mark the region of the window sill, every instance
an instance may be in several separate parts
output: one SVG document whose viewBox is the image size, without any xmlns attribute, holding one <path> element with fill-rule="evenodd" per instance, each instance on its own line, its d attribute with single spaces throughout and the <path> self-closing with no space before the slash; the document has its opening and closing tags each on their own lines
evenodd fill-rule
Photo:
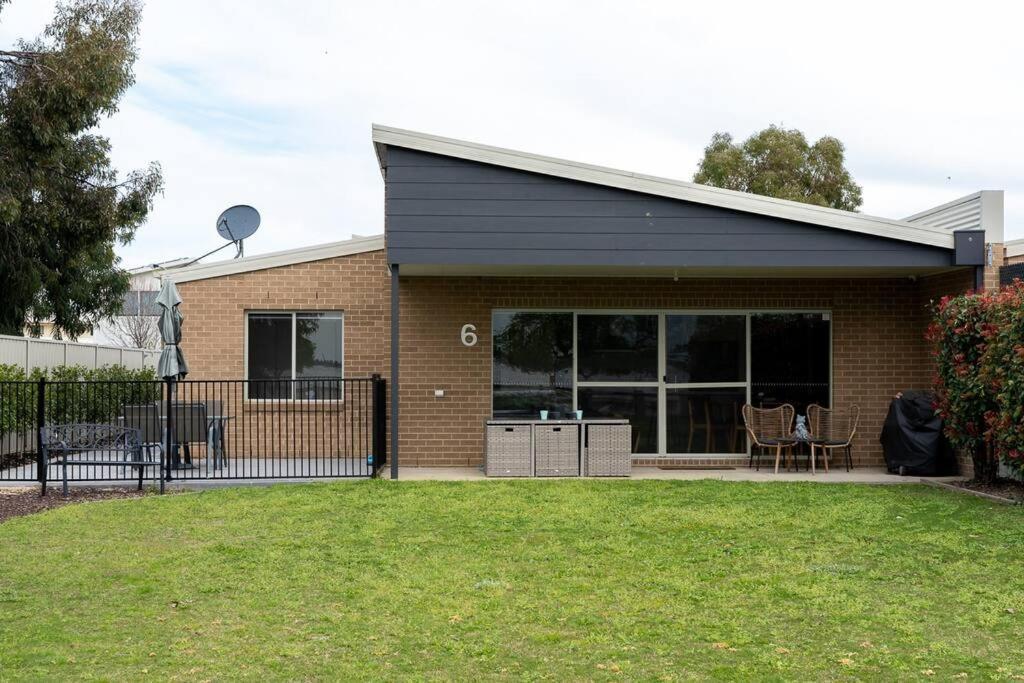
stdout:
<svg viewBox="0 0 1024 683">
<path fill-rule="evenodd" d="M 306 400 L 282 399 L 244 399 L 243 404 L 243 410 L 254 413 L 307 413 L 340 412 L 344 410 L 345 401 L 340 399 Z"/>
</svg>

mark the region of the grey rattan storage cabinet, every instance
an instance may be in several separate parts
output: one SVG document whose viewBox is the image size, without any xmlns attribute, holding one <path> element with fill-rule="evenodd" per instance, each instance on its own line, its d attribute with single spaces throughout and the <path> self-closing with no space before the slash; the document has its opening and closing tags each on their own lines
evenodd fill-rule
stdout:
<svg viewBox="0 0 1024 683">
<path fill-rule="evenodd" d="M 563 424 L 534 424 L 534 441 L 535 475 L 539 477 L 546 476 L 580 476 L 580 432 L 578 424 Z"/>
<path fill-rule="evenodd" d="M 486 476 L 507 477 L 533 477 L 532 431 L 530 423 L 524 424 L 492 425 L 487 426 L 485 469 Z"/>
<path fill-rule="evenodd" d="M 586 424 L 585 458 L 584 475 L 592 477 L 626 477 L 631 475 L 631 425 L 627 424 Z"/>
</svg>

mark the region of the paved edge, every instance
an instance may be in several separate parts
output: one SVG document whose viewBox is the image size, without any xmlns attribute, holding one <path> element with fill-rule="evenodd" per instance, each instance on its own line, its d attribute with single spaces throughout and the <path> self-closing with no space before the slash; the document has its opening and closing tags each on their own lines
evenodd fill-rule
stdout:
<svg viewBox="0 0 1024 683">
<path fill-rule="evenodd" d="M 1012 506 L 1021 505 L 1021 502 L 1013 499 L 1002 497 L 997 495 L 956 486 L 948 483 L 926 479 L 920 479 L 921 483 L 931 486 L 948 490 L 961 494 L 971 495 L 977 497 Z"/>
</svg>

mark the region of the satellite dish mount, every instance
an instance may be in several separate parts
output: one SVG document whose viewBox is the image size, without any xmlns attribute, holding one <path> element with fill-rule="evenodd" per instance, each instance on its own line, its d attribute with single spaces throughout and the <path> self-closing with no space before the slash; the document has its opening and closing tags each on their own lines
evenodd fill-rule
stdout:
<svg viewBox="0 0 1024 683">
<path fill-rule="evenodd" d="M 225 239 L 230 240 L 236 247 L 236 258 L 242 257 L 244 253 L 244 240 L 254 234 L 260 225 L 260 214 L 254 207 L 246 205 L 237 205 L 229 208 L 221 213 L 217 220 L 216 228 L 219 235 Z"/>
<path fill-rule="evenodd" d="M 216 229 L 219 235 L 229 242 L 191 261 L 187 265 L 191 265 L 212 254 L 233 244 L 236 248 L 236 259 L 244 256 L 244 239 L 250 237 L 257 231 L 261 221 L 259 212 L 251 206 L 245 205 L 235 205 L 222 212 L 216 221 Z"/>
</svg>

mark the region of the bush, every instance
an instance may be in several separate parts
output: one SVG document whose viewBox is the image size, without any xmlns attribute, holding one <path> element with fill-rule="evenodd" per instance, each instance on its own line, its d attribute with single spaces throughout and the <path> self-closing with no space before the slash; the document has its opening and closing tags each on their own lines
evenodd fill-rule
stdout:
<svg viewBox="0 0 1024 683">
<path fill-rule="evenodd" d="M 936 370 L 934 385 L 937 412 L 943 420 L 945 434 L 954 447 L 970 455 L 973 461 L 976 478 L 983 480 L 995 479 L 995 460 L 987 438 L 986 416 L 995 411 L 995 401 L 981 373 L 988 342 L 983 332 L 987 329 L 990 308 L 989 297 L 984 294 L 967 294 L 953 297 L 942 297 L 934 312 L 934 318 L 928 330 L 928 338 L 932 344 Z"/>
<path fill-rule="evenodd" d="M 1016 279 L 1013 284 L 1005 288 L 992 298 L 989 311 L 990 325 L 986 330 L 987 348 L 985 362 L 982 369 L 983 379 L 994 396 L 995 410 L 988 417 L 992 445 L 997 455 L 1010 467 L 1018 472 L 1024 471 L 1024 283 Z"/>
<path fill-rule="evenodd" d="M 151 403 L 161 398 L 162 384 L 152 368 L 131 369 L 121 365 L 109 365 L 93 369 L 78 365 L 33 370 L 27 378 L 21 368 L 16 366 L 0 366 L 0 382 L 7 382 L 0 391 L 0 434 L 35 428 L 37 416 L 37 386 L 33 383 L 44 377 L 47 381 L 45 400 L 46 419 L 47 423 L 107 423 L 121 415 L 124 405 Z M 27 379 L 32 380 L 23 384 L 11 384 Z"/>
<path fill-rule="evenodd" d="M 36 389 L 29 383 L 24 383 L 26 379 L 25 373 L 20 366 L 0 364 L 0 411 L 0 438 L 34 423 Z"/>
<path fill-rule="evenodd" d="M 971 293 L 941 299 L 936 308 L 928 333 L 936 365 L 935 387 L 937 412 L 944 419 L 944 430 L 953 445 L 972 457 L 976 480 L 995 481 L 999 459 L 1019 471 L 1024 467 L 1024 325 L 1024 285 L 1019 280 L 999 292 Z"/>
</svg>

